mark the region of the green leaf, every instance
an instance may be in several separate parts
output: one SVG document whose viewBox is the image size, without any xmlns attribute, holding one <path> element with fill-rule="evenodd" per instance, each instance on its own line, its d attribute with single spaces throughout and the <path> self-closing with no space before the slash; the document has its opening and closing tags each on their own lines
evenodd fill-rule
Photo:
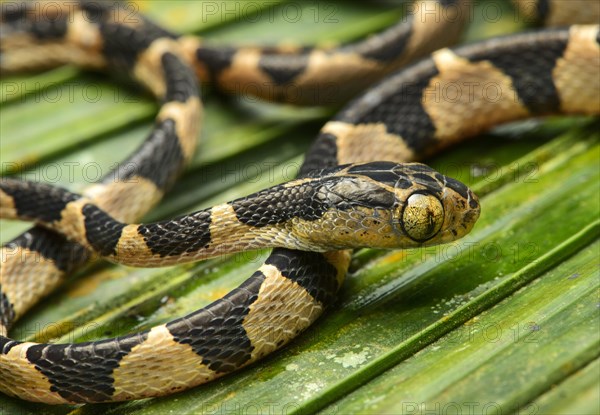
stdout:
<svg viewBox="0 0 600 415">
<path fill-rule="evenodd" d="M 401 251 L 360 250 L 354 254 L 351 271 L 335 305 L 316 324 L 285 349 L 233 375 L 177 395 L 120 404 L 51 407 L 0 396 L 0 414 L 151 414 L 244 413 L 528 413 L 597 413 L 600 331 L 598 262 L 600 155 L 598 121 L 582 118 L 556 118 L 503 127 L 430 160 L 433 167 L 471 185 L 481 197 L 482 216 L 470 236 L 447 246 Z M 54 183 L 79 191 L 140 144 L 151 125 L 157 104 L 133 86 L 66 67 L 36 75 L 5 78 L 0 83 L 0 160 L 3 174 Z M 268 252 L 248 252 L 194 264 L 158 269 L 136 269 L 99 263 L 90 265 L 19 321 L 11 334 L 17 339 L 39 341 L 82 341 L 105 338 L 154 326 L 213 302 L 248 277 L 264 260 Z M 331 109 L 299 109 L 235 99 L 222 99 L 206 96 L 205 122 L 198 151 L 184 178 L 146 220 L 169 217 L 237 197 L 292 178 L 302 160 L 302 155 L 325 120 L 333 115 Z M 139 1 L 136 7 L 175 31 L 199 33 L 214 43 L 327 43 L 359 38 L 395 22 L 400 12 L 383 4 L 369 5 L 362 2 L 239 2 Z M 477 2 L 467 40 L 521 29 L 501 2 L 502 20 L 491 19 L 485 2 Z M 1 221 L 0 240 L 7 241 L 28 225 Z M 100 91 L 98 100 L 90 99 L 91 89 Z"/>
</svg>

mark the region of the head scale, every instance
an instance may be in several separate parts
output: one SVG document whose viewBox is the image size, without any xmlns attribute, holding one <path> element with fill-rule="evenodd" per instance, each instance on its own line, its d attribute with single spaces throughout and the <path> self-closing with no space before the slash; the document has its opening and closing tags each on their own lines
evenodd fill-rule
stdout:
<svg viewBox="0 0 600 415">
<path fill-rule="evenodd" d="M 384 248 L 406 248 L 450 242 L 467 234 L 472 228 L 479 216 L 480 208 L 477 197 L 463 184 L 439 173 L 427 166 L 419 163 L 410 163 L 398 164 L 390 162 L 374 162 L 340 167 L 324 178 L 321 189 L 318 194 L 322 202 L 328 205 L 327 213 L 322 218 L 337 223 L 333 229 L 327 229 L 327 238 L 331 239 L 333 245 L 339 248 L 373 247 Z"/>
</svg>

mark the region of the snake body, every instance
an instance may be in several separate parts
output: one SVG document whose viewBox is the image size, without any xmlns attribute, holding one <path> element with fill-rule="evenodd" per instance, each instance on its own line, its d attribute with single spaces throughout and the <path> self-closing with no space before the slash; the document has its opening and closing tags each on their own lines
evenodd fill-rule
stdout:
<svg viewBox="0 0 600 415">
<path fill-rule="evenodd" d="M 138 15 L 133 23 L 123 18 L 121 6 L 84 2 L 62 11 L 49 24 L 24 6 L 3 11 L 2 69 L 8 72 L 71 61 L 81 65 L 126 72 L 150 89 L 162 103 L 153 131 L 129 160 L 138 168 L 126 173 L 137 180 L 112 183 L 106 180 L 78 195 L 49 186 L 6 179 L 0 182 L 0 217 L 35 220 L 39 225 L 3 247 L 0 298 L 0 391 L 23 399 L 49 403 L 106 402 L 162 395 L 190 388 L 248 365 L 283 345 L 309 326 L 333 300 L 348 267 L 349 251 L 333 251 L 361 246 L 406 247 L 452 241 L 470 231 L 479 214 L 479 202 L 466 186 L 423 165 L 405 162 L 421 159 L 457 141 L 502 122 L 551 113 L 600 114 L 600 36 L 598 26 L 575 26 L 510 36 L 452 49 L 440 49 L 428 58 L 391 75 L 351 102 L 323 128 L 308 153 L 297 180 L 230 202 L 172 220 L 151 224 L 132 225 L 170 186 L 193 152 L 202 110 L 195 75 L 228 91 L 238 90 L 239 83 L 270 79 L 276 87 L 256 94 L 264 98 L 311 104 L 323 97 L 290 95 L 288 85 L 322 86 L 343 73 L 343 98 L 356 94 L 349 79 L 378 79 L 423 51 L 415 46 L 431 35 L 433 48 L 442 46 L 438 30 L 417 29 L 422 19 L 411 19 L 365 41 L 331 50 L 212 49 L 199 39 L 174 35 Z M 206 308 L 146 331 L 112 339 L 76 344 L 36 344 L 6 338 L 7 330 L 27 309 L 61 282 L 64 274 L 77 266 L 66 253 L 95 251 L 112 260 L 137 265 L 164 265 L 255 247 L 276 246 L 268 260 L 239 287 Z M 452 102 L 439 95 L 452 85 L 467 93 Z M 464 7 L 463 2 L 433 2 L 434 7 Z M 489 100 L 489 84 L 499 87 L 502 96 Z M 450 33 L 460 33 L 460 20 Z"/>
<path fill-rule="evenodd" d="M 36 221 L 62 234 L 112 261 L 132 266 L 162 266 L 199 260 L 244 250 L 275 247 L 320 252 L 336 249 L 358 248 L 365 245 L 381 248 L 407 248 L 453 241 L 469 232 L 479 215 L 479 201 L 466 186 L 419 163 L 374 162 L 343 166 L 317 172 L 315 177 L 306 177 L 267 189 L 251 195 L 171 220 L 148 224 L 125 224 L 114 219 L 88 199 L 48 185 L 6 179 L 0 185 L 0 195 L 4 201 L 0 208 L 0 217 Z"/>
</svg>

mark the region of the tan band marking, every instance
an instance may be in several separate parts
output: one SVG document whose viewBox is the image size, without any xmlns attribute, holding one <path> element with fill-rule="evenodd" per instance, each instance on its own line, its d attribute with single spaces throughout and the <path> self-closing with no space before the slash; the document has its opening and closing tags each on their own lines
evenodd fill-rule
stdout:
<svg viewBox="0 0 600 415">
<path fill-rule="evenodd" d="M 574 23 L 585 24 L 597 24 L 600 19 L 600 2 L 593 0 L 549 0 L 549 10 L 544 23 L 548 26 L 566 26 Z M 522 21 L 529 22 L 535 21 L 538 16 L 537 10 L 538 4 L 541 0 L 512 0 L 520 14 L 518 17 L 523 17 Z"/>
<path fill-rule="evenodd" d="M 158 97 L 163 97 L 166 92 L 166 88 L 161 59 L 164 54 L 168 52 L 177 54 L 179 50 L 177 42 L 168 38 L 159 38 L 152 43 L 148 48 L 139 55 L 133 71 L 134 77 L 151 90 L 154 95 Z"/>
<path fill-rule="evenodd" d="M 548 15 L 545 23 L 550 26 L 563 26 L 571 24 L 575 22 L 579 24 L 597 24 L 600 20 L 600 2 L 595 0 L 550 0 L 549 14 Z"/>
<path fill-rule="evenodd" d="M 203 115 L 203 108 L 200 100 L 196 97 L 192 97 L 184 103 L 178 102 L 169 102 L 162 106 L 157 117 L 158 122 L 170 118 L 174 120 L 177 134 L 185 157 L 186 163 L 190 160 L 194 153 L 201 123 L 201 119 Z"/>
<path fill-rule="evenodd" d="M 85 222 L 84 221 L 85 218 L 82 212 L 83 207 L 87 204 L 94 203 L 89 199 L 85 198 L 81 198 L 72 202 L 68 203 L 61 213 L 61 219 L 56 225 L 50 224 L 52 227 L 58 229 L 64 236 L 81 244 L 89 249 L 89 245 L 86 238 Z"/>
<path fill-rule="evenodd" d="M 338 164 L 361 162 L 384 161 L 402 162 L 414 159 L 414 153 L 406 144 L 402 137 L 387 132 L 386 127 L 383 123 L 365 124 L 354 125 L 349 123 L 337 121 L 330 121 L 322 128 L 322 132 L 331 134 L 337 137 Z"/>
<path fill-rule="evenodd" d="M 84 67 L 100 69 L 106 67 L 106 62 L 102 56 L 89 53 L 70 44 L 62 42 L 31 45 L 21 47 L 16 46 L 4 49 L 4 44 L 1 66 L 3 73 L 9 73 L 28 70 L 50 68 L 67 63 L 72 63 Z"/>
<path fill-rule="evenodd" d="M 512 0 L 512 2 L 520 16 L 517 13 L 517 17 L 523 16 L 525 22 L 531 22 L 536 20 L 537 16 L 537 2 L 530 0 Z"/>
<path fill-rule="evenodd" d="M 399 67 L 407 63 L 415 58 L 453 43 L 456 41 L 462 32 L 462 24 L 456 24 L 457 21 L 469 21 L 470 15 L 469 0 L 462 0 L 456 5 L 448 7 L 444 7 L 437 1 L 429 0 L 414 3 L 416 10 L 413 20 L 412 33 L 405 50 L 400 59 L 395 63 L 395 67 Z"/>
<path fill-rule="evenodd" d="M 16 396 L 22 399 L 53 404 L 66 403 L 65 399 L 59 395 L 51 391 L 51 383 L 26 359 L 26 353 L 28 348 L 34 345 L 33 343 L 23 343 L 12 348 L 8 354 L 0 354 L 0 381 L 0 391 L 11 396 Z"/>
<path fill-rule="evenodd" d="M 143 236 L 138 233 L 139 224 L 129 224 L 124 227 L 116 247 L 116 260 L 124 264 L 132 266 L 142 266 L 147 261 L 154 259 L 154 261 L 162 261 L 158 255 L 154 255 L 146 244 Z M 159 264 L 152 264 L 148 263 L 147 267 L 160 266 Z"/>
<path fill-rule="evenodd" d="M 147 212 L 149 206 L 153 206 L 163 197 L 163 192 L 151 181 L 143 177 L 137 175 L 129 179 L 115 177 L 113 182 L 106 184 L 99 184 L 93 185 L 84 191 L 84 195 L 93 200 L 96 205 L 103 210 L 112 215 L 115 219 L 126 223 L 137 220 L 140 216 Z"/>
<path fill-rule="evenodd" d="M 0 281 L 3 291 L 12 303 L 17 318 L 21 316 L 41 298 L 48 294 L 62 282 L 64 274 L 56 268 L 53 262 L 43 257 L 40 253 L 20 247 L 10 248 L 5 246 L 0 249 Z"/>
<path fill-rule="evenodd" d="M 345 250 L 341 251 L 332 251 L 323 253 L 328 262 L 336 268 L 337 272 L 336 278 L 338 283 L 338 288 L 340 288 L 344 282 L 350 263 L 352 254 L 352 250 Z"/>
<path fill-rule="evenodd" d="M 333 88 L 340 89 L 343 95 L 344 85 L 351 83 L 351 90 L 360 90 L 359 85 L 367 86 L 373 82 L 373 77 L 380 73 L 385 66 L 375 61 L 368 60 L 357 54 L 327 52 L 323 50 L 317 49 L 310 53 L 306 70 L 300 74 L 293 84 L 295 91 L 291 89 L 290 94 L 302 94 L 304 89 L 317 94 L 321 93 L 325 94 L 331 92 L 325 88 Z M 323 99 L 330 98 L 324 95 Z"/>
<path fill-rule="evenodd" d="M 193 36 L 181 36 L 178 40 L 181 50 L 181 54 L 187 65 L 193 68 L 198 79 L 202 82 L 208 82 L 210 79 L 210 75 L 208 70 L 204 64 L 196 58 L 196 50 L 201 47 L 203 42 L 201 37 Z"/>
<path fill-rule="evenodd" d="M 14 219 L 18 217 L 18 212 L 17 214 L 16 208 L 13 197 L 7 194 L 0 189 L 0 218 L 10 219 Z"/>
<path fill-rule="evenodd" d="M 117 245 L 117 254 L 112 260 L 129 266 L 158 267 L 196 261 L 241 251 L 263 248 L 267 242 L 274 241 L 273 244 L 288 244 L 291 248 L 306 249 L 310 246 L 297 244 L 295 239 L 289 237 L 287 233 L 282 231 L 283 226 L 274 225 L 261 228 L 245 225 L 238 220 L 232 207 L 227 204 L 214 206 L 211 210 L 212 215 L 209 227 L 211 239 L 208 243 L 208 247 L 191 252 L 185 252 L 176 256 L 161 256 L 152 252 L 147 246 L 143 236 L 138 233 L 139 224 L 131 224 L 124 227 Z"/>
<path fill-rule="evenodd" d="M 321 315 L 324 309 L 323 305 L 319 303 L 306 291 L 296 283 L 281 275 L 278 269 L 271 265 L 263 265 L 259 269 L 266 277 L 260 289 L 257 300 L 250 306 L 250 310 L 242 324 L 254 348 L 252 352 L 252 362 L 272 352 L 296 336 L 305 329 Z"/>
<path fill-rule="evenodd" d="M 238 51 L 233 58 L 230 66 L 222 71 L 218 76 L 218 84 L 227 91 L 238 94 L 242 93 L 253 93 L 272 86 L 272 82 L 269 77 L 258 70 L 259 64 L 262 54 L 259 49 L 251 48 L 243 48 Z M 257 96 L 263 96 L 260 92 Z"/>
<path fill-rule="evenodd" d="M 66 38 L 67 42 L 78 46 L 86 50 L 86 52 L 91 54 L 95 53 L 101 55 L 104 42 L 98 26 L 90 22 L 89 20 L 82 11 L 77 11 L 69 17 L 69 24 L 67 29 Z"/>
<path fill-rule="evenodd" d="M 525 117 L 529 115 L 528 110 L 522 105 L 517 96 L 510 77 L 487 61 L 474 63 L 460 57 L 448 49 L 441 49 L 432 55 L 440 74 L 432 79 L 423 93 L 422 103 L 436 128 L 436 137 L 444 144 L 477 134 L 491 125 L 496 125 L 500 123 Z M 468 114 L 469 121 L 465 123 L 465 114 Z"/>
<path fill-rule="evenodd" d="M 261 228 L 247 225 L 238 220 L 235 212 L 233 208 L 230 204 L 223 204 L 212 207 L 211 211 L 211 221 L 209 229 L 211 236 L 210 248 L 205 251 L 204 257 L 213 256 L 256 249 L 263 247 L 266 241 L 277 241 L 274 243 L 285 243 L 287 238 L 281 229 L 286 225 L 274 225 L 266 226 Z M 291 239 L 286 243 L 292 243 Z"/>
<path fill-rule="evenodd" d="M 171 393 L 186 389 L 213 379 L 220 376 L 202 363 L 202 357 L 197 355 L 190 345 L 176 342 L 166 327 L 162 325 L 151 329 L 146 340 L 141 344 L 133 348 L 130 353 L 123 357 L 119 365 L 113 372 L 115 392 L 113 396 L 114 400 L 122 400 L 163 395 L 167 392 Z"/>
<path fill-rule="evenodd" d="M 211 213 L 211 222 L 209 228 L 211 238 L 211 245 L 215 245 L 212 241 L 225 241 L 229 240 L 232 234 L 236 234 L 241 235 L 251 230 L 251 227 L 240 222 L 232 206 L 227 203 L 212 206 Z M 243 243 L 240 237 L 239 244 Z"/>
<path fill-rule="evenodd" d="M 3 54 L 2 57 L 4 61 L 6 51 L 15 52 L 19 50 L 19 49 L 33 47 L 37 45 L 39 46 L 39 40 L 30 34 L 26 33 L 15 33 L 2 39 L 2 50 Z"/>
<path fill-rule="evenodd" d="M 600 113 L 600 44 L 595 40 L 600 26 L 573 26 L 570 30 L 569 41 L 563 57 L 558 60 L 553 72 L 556 87 L 561 100 L 562 106 L 561 110 L 568 113 L 582 113 L 591 115 Z"/>
</svg>

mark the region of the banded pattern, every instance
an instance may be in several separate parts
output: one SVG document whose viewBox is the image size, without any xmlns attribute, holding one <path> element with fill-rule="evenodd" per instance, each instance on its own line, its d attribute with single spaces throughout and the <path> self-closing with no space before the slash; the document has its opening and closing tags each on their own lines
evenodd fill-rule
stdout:
<svg viewBox="0 0 600 415">
<path fill-rule="evenodd" d="M 127 72 L 144 84 L 160 97 L 166 95 L 167 83 L 161 78 L 162 70 L 157 68 L 159 58 L 168 70 L 178 63 L 163 53 L 178 41 L 176 48 L 192 61 L 187 63 L 202 65 L 194 56 L 197 49 L 189 38 L 181 38 L 158 27 L 142 17 L 112 3 L 83 1 L 79 2 L 53 2 L 52 14 L 38 15 L 34 3 L 5 3 L 1 5 L 2 42 L 0 46 L 0 68 L 4 74 L 25 70 L 51 67 L 67 62 L 84 67 L 105 68 Z M 188 78 L 174 77 L 172 82 L 183 86 L 162 109 L 157 119 L 157 127 L 145 142 L 123 165 L 135 165 L 139 168 L 133 172 L 124 168 L 117 173 L 118 177 L 135 178 L 136 187 L 129 186 L 130 181 L 110 182 L 111 173 L 100 183 L 86 190 L 84 195 L 119 220 L 128 221 L 137 217 L 158 200 L 181 167 L 181 154 L 187 160 L 192 150 L 192 144 L 181 141 L 179 147 L 172 138 L 174 130 L 179 137 L 194 137 L 192 130 L 197 129 L 199 117 L 192 112 L 198 108 L 185 102 Z M 13 322 L 36 302 L 62 282 L 63 276 L 87 260 L 88 253 L 81 245 L 68 241 L 62 236 L 36 227 L 2 248 L 2 274 L 1 331 L 5 333 Z M 298 266 L 297 253 L 287 253 L 288 261 L 276 261 L 282 274 L 288 273 L 284 265 L 294 266 L 288 271 L 295 276 Z M 47 397 L 38 395 L 34 389 L 21 395 L 27 399 L 56 402 L 68 400 L 53 392 Z M 325 262 L 332 263 L 339 269 L 345 269 L 348 261 L 347 253 L 329 254 Z M 435 25 L 429 25 L 429 31 L 420 29 L 421 37 L 432 40 L 439 39 Z M 406 27 L 398 32 L 409 32 L 413 22 L 409 19 L 399 26 Z M 126 200 L 134 195 L 142 202 L 133 205 Z M 314 280 L 331 287 L 333 283 L 319 280 L 316 275 Z M 320 285 L 308 291 L 317 293 L 323 291 Z M 338 273 L 335 286 L 339 286 L 342 274 Z M 324 65 L 323 70 L 328 72 L 335 68 Z M 25 384 L 16 382 L 16 391 Z M 92 398 L 80 397 L 83 402 Z M 168 392 L 164 389 L 154 394 Z M 310 89 L 310 84 L 303 87 Z"/>
<path fill-rule="evenodd" d="M 368 161 L 378 156 L 393 161 L 405 161 L 422 159 L 457 141 L 473 136 L 503 122 L 554 113 L 593 114 L 600 113 L 598 64 L 600 42 L 597 26 L 573 26 L 568 29 L 551 29 L 490 40 L 452 50 L 442 49 L 416 64 L 391 76 L 372 88 L 343 110 L 323 127 L 302 168 L 304 174 L 316 169 L 327 168 L 350 159 L 356 162 Z M 363 143 L 375 136 L 382 145 L 376 149 Z M 458 92 L 455 99 L 450 99 L 443 94 L 451 88 Z M 317 154 L 317 150 L 332 155 L 325 160 Z M 470 115 L 468 123 L 464 117 L 465 113 Z"/>
<path fill-rule="evenodd" d="M 18 72 L 32 68 L 51 67 L 67 62 L 93 67 L 105 67 L 107 57 L 113 67 L 133 71 L 141 78 L 154 76 L 142 66 L 134 68 L 142 62 L 141 54 L 149 45 L 149 38 L 160 38 L 176 40 L 188 64 L 193 67 L 199 79 L 214 84 L 220 91 L 236 94 L 241 92 L 272 101 L 293 103 L 298 105 L 337 104 L 345 101 L 388 73 L 421 56 L 456 42 L 469 18 L 468 0 L 426 0 L 416 2 L 410 13 L 398 23 L 380 34 L 359 42 L 328 49 L 319 48 L 261 47 L 254 46 L 236 47 L 212 46 L 202 38 L 176 35 L 161 28 L 127 8 L 114 7 L 96 1 L 80 1 L 80 10 L 71 15 L 73 2 L 65 2 L 63 8 L 53 7 L 55 15 L 44 16 L 53 23 L 48 25 L 35 16 L 35 8 L 18 7 L 14 4 L 5 4 L 3 12 L 3 30 L 8 37 L 1 48 L 11 49 L 11 53 L 3 58 L 2 69 L 4 73 Z M 84 22 L 92 24 L 100 23 L 98 32 L 93 37 L 79 28 L 85 26 Z M 20 36 L 8 36 L 14 31 Z M 103 53 L 90 55 L 90 51 Z"/>
<path fill-rule="evenodd" d="M 532 1 L 528 0 L 512 0 L 522 17 L 532 22 L 539 22 L 549 26 L 563 26 L 575 23 L 584 24 L 597 24 L 600 17 L 600 5 L 598 2 L 583 0 L 536 0 Z"/>
<path fill-rule="evenodd" d="M 222 299 L 195 313 L 145 332 L 99 342 L 64 345 L 49 345 L 15 342 L 0 336 L 0 356 L 3 391 L 26 399 L 52 403 L 79 402 L 97 402 L 136 399 L 179 391 L 210 380 L 243 366 L 283 345 L 313 322 L 322 313 L 324 302 L 332 299 L 345 270 L 309 253 L 296 252 L 292 255 L 279 255 L 275 252 L 270 263 L 264 265 L 243 284 Z M 287 268 L 295 270 L 285 278 L 278 270 Z"/>
<path fill-rule="evenodd" d="M 139 39 L 147 46 L 137 70 L 132 67 L 126 69 L 134 78 L 151 89 L 162 103 L 154 128 L 134 154 L 115 171 L 109 172 L 98 184 L 86 189 L 85 195 L 120 220 L 132 221 L 150 209 L 171 185 L 194 152 L 201 116 L 201 104 L 195 77 L 182 60 L 178 45 L 174 42 L 164 38 L 161 31 L 151 30 L 147 21 L 141 20 Z M 83 66 L 113 66 L 114 49 L 103 47 L 103 38 L 107 29 L 118 30 L 130 23 L 121 22 L 118 9 L 95 2 L 82 2 L 76 7 L 70 2 L 64 9 L 50 8 L 57 15 L 36 16 L 34 4 L 2 4 L 2 51 L 0 67 L 4 73 L 29 61 L 29 55 L 46 46 L 45 42 L 56 42 L 64 51 L 64 56 Z M 58 234 L 36 227 L 8 243 L 1 251 L 0 288 L 3 298 L 3 324 L 0 328 L 0 333 L 5 333 L 14 321 L 26 312 L 32 305 L 62 282 L 65 274 L 87 261 L 88 252 L 79 245 L 68 241 Z M 28 202 L 17 197 L 17 206 Z M 122 177 L 127 180 L 115 182 L 113 177 Z M 44 205 L 29 205 L 35 210 Z M 53 46 L 46 53 L 53 54 Z M 143 73 L 154 74 L 149 78 Z"/>
<path fill-rule="evenodd" d="M 302 224 L 294 232 L 304 232 L 309 241 L 302 249 L 320 245 L 324 227 L 317 233 L 308 225 L 323 219 L 328 210 L 277 209 L 282 196 L 286 207 L 293 208 L 293 198 L 284 199 L 287 192 L 302 188 L 313 199 L 322 195 L 328 208 L 344 215 L 346 205 L 377 210 L 379 219 L 384 208 L 397 207 L 399 229 L 415 243 L 453 240 L 469 231 L 479 211 L 477 200 L 464 185 L 420 165 L 387 164 L 421 158 L 459 139 L 474 134 L 497 123 L 550 112 L 598 114 L 600 45 L 599 26 L 583 26 L 516 36 L 453 50 L 444 49 L 422 62 L 389 77 L 345 108 L 335 119 L 326 124 L 302 166 L 301 179 L 177 221 L 151 225 L 124 225 L 141 213 L 124 202 L 125 192 L 142 190 L 153 202 L 171 184 L 181 165 L 158 170 L 152 163 L 175 163 L 189 159 L 194 144 L 181 137 L 196 137 L 200 103 L 182 56 L 195 65 L 201 47 L 190 38 L 178 38 L 140 17 L 134 23 L 124 21 L 119 8 L 83 2 L 64 24 L 39 25 L 23 10 L 3 11 L 1 22 L 14 32 L 13 45 L 25 46 L 13 54 L 3 41 L 1 65 L 13 70 L 28 67 L 27 49 L 56 50 L 54 64 L 67 58 L 81 65 L 124 69 L 164 100 L 154 132 L 131 159 L 140 163 L 138 188 L 108 194 L 107 183 L 98 184 L 81 196 L 40 185 L 2 181 L 0 196 L 0 216 L 36 219 L 108 255 L 117 252 L 127 226 L 139 236 L 133 239 L 154 257 L 179 256 L 225 238 L 223 226 L 216 226 L 217 219 L 256 231 L 285 224 Z M 334 297 L 348 267 L 349 251 L 314 253 L 276 249 L 266 263 L 241 286 L 204 309 L 144 332 L 98 342 L 64 345 L 21 343 L 0 335 L 0 391 L 25 399 L 50 403 L 119 401 L 161 395 L 201 384 L 250 363 L 288 342 L 317 318 Z M 0 299 L 1 331 L 45 293 L 39 289 L 28 299 L 21 279 L 11 279 L 9 272 L 22 273 L 21 269 L 4 266 Z M 293 55 L 288 65 L 274 52 L 262 51 L 258 68 L 282 85 L 310 71 L 311 59 L 304 70 L 301 56 L 315 56 L 314 50 Z M 330 54 L 349 63 L 356 52 L 364 59 L 385 60 L 408 46 L 390 47 L 385 36 L 399 40 L 404 29 L 392 28 L 381 37 L 381 49 L 373 39 L 346 49 L 354 52 Z M 26 271 L 25 280 L 70 267 L 57 251 L 35 245 L 33 236 L 52 238 L 53 233 L 37 228 L 15 242 L 55 256 Z M 478 84 L 470 98 L 451 104 L 435 98 L 435 88 L 457 82 L 463 92 Z M 241 60 L 237 52 L 225 50 L 218 70 L 202 68 L 220 84 L 236 77 L 221 77 L 234 64 L 222 64 Z M 481 90 L 483 82 L 495 82 L 514 99 L 489 100 Z M 189 230 L 184 244 L 169 245 L 165 231 L 181 236 L 183 228 Z M 35 197 L 53 200 L 55 211 L 48 213 L 35 207 Z M 283 93 L 267 95 L 271 99 L 291 99 Z M 317 182 L 328 192 L 307 189 Z M 441 1 L 436 7 L 453 6 L 454 1 Z M 352 202 L 343 199 L 347 193 L 359 197 Z M 549 51 L 538 63 L 539 49 Z M 529 58 L 533 65 L 521 65 L 523 57 Z M 361 236 L 367 246 L 373 238 Z M 362 162 L 342 167 L 334 167 L 349 162 Z M 471 112 L 471 120 L 459 116 Z M 273 202 L 262 203 L 276 193 Z M 345 221 L 357 221 L 350 214 Z M 448 212 L 467 213 L 448 216 Z M 369 226 L 376 226 L 371 216 Z"/>
<path fill-rule="evenodd" d="M 0 182 L 0 195 L 4 201 L 0 206 L 0 218 L 34 220 L 62 234 L 112 261 L 134 266 L 162 266 L 200 260 L 219 255 L 252 249 L 277 247 L 322 252 L 334 249 L 349 249 L 367 246 L 382 248 L 405 248 L 449 242 L 469 232 L 479 216 L 479 201 L 466 186 L 419 163 L 403 163 L 376 162 L 364 164 L 353 164 L 321 171 L 314 177 L 288 182 L 233 201 L 174 219 L 150 224 L 128 225 L 115 220 L 88 199 L 48 185 L 8 179 Z M 439 208 L 439 217 L 434 218 L 427 209 L 421 214 L 427 223 L 439 222 L 435 233 L 426 238 L 416 238 L 406 230 L 407 212 L 420 217 L 420 209 L 413 201 L 415 193 L 430 198 L 432 203 Z M 48 216 L 41 206 L 51 208 L 56 215 Z"/>
<path fill-rule="evenodd" d="M 428 0 L 413 3 L 409 14 L 397 24 L 377 35 L 356 43 L 330 49 L 278 47 L 266 48 L 257 47 L 227 48 L 212 46 L 202 39 L 188 37 L 181 40 L 199 78 L 216 84 L 220 90 L 233 94 L 247 93 L 269 101 L 288 102 L 301 105 L 334 104 L 346 101 L 386 74 L 441 47 L 455 43 L 469 19 L 469 0 Z"/>
</svg>

